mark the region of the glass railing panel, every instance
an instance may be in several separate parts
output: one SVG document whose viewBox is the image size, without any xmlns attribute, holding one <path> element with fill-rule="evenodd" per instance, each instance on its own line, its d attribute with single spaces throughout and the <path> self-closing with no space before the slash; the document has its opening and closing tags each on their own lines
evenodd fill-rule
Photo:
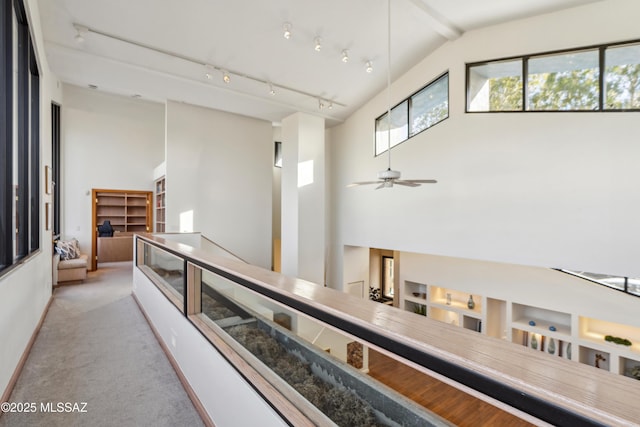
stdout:
<svg viewBox="0 0 640 427">
<path fill-rule="evenodd" d="M 628 292 L 637 296 L 640 296 L 640 279 L 636 278 L 630 278 L 628 279 L 628 283 L 627 292 Z"/>
<path fill-rule="evenodd" d="M 569 270 L 561 269 L 558 270 L 599 284 L 604 286 L 631 294 L 636 296 L 640 296 L 640 278 L 633 278 L 613 275 Z"/>
<path fill-rule="evenodd" d="M 184 306 L 185 294 L 185 263 L 183 259 L 160 248 L 143 242 L 143 257 L 138 262 L 138 267 L 162 290 L 171 297 L 171 300 L 182 310 Z"/>
<path fill-rule="evenodd" d="M 200 286 L 201 294 L 201 316 L 207 319 L 214 332 L 236 349 L 240 346 L 244 351 L 238 352 L 301 411 L 316 423 L 346 426 L 381 426 L 404 425 L 427 426 L 435 425 L 447 426 L 452 424 L 367 375 L 369 347 L 366 342 L 330 327 L 317 320 L 252 291 L 216 274 L 202 269 Z"/>
</svg>

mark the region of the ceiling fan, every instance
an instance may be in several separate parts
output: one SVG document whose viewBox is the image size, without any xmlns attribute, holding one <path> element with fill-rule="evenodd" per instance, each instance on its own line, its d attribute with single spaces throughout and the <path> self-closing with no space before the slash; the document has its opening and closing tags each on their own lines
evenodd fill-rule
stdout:
<svg viewBox="0 0 640 427">
<path fill-rule="evenodd" d="M 346 187 L 352 187 L 364 185 L 379 184 L 375 189 L 390 188 L 395 184 L 410 187 L 417 187 L 422 184 L 431 183 L 438 183 L 433 179 L 422 179 L 400 180 L 401 172 L 391 169 L 391 0 L 388 0 L 388 48 L 387 81 L 387 92 L 388 102 L 387 117 L 388 161 L 388 169 L 377 172 L 378 181 L 364 181 L 351 183 Z"/>
</svg>

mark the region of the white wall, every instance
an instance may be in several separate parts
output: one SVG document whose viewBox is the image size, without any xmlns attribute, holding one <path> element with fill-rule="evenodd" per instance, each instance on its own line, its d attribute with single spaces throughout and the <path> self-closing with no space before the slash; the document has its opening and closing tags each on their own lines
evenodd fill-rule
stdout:
<svg viewBox="0 0 640 427">
<path fill-rule="evenodd" d="M 469 32 L 442 47 L 396 81 L 392 86 L 393 103 L 403 99 L 446 70 L 450 73 L 450 118 L 392 150 L 392 167 L 401 171 L 404 178 L 436 178 L 440 183 L 416 188 L 397 188 L 374 191 L 371 187 L 344 188 L 349 182 L 373 179 L 377 171 L 385 169 L 386 157 L 372 158 L 374 119 L 387 109 L 386 93 L 381 93 L 333 131 L 332 162 L 334 214 L 338 225 L 334 231 L 331 282 L 334 287 L 343 280 L 338 255 L 344 245 L 391 248 L 399 250 L 622 275 L 640 276 L 640 247 L 636 242 L 640 231 L 635 213 L 640 210 L 640 194 L 637 190 L 636 159 L 640 158 L 640 146 L 636 142 L 640 127 L 637 113 L 563 113 L 465 114 L 465 63 L 640 38 L 637 19 L 640 14 L 640 3 L 632 0 L 611 0 L 557 13 Z"/>
<path fill-rule="evenodd" d="M 142 306 L 151 323 L 160 336 L 166 347 L 173 357 L 210 418 L 217 427 L 242 425 L 281 426 L 287 425 L 274 410 L 185 317 L 138 268 L 134 267 L 134 294 Z"/>
<path fill-rule="evenodd" d="M 167 103 L 166 122 L 166 179 L 167 231 L 180 231 L 180 213 L 193 211 L 193 231 L 198 231 L 218 244 L 250 263 L 267 268 L 271 267 L 271 244 L 273 133 L 271 123 L 242 116 L 171 101 Z"/>
<path fill-rule="evenodd" d="M 91 250 L 91 234 L 92 216 L 91 188 L 153 191 L 153 169 L 164 160 L 164 105 L 105 93 L 65 84 L 63 88 L 65 101 L 61 111 L 63 132 L 61 157 L 62 161 L 62 237 L 66 239 L 73 237 L 78 238 L 82 250 L 88 254 Z"/>
<path fill-rule="evenodd" d="M 400 252 L 401 271 L 399 280 L 402 287 L 405 280 L 447 288 L 467 293 L 489 297 L 556 311 L 575 314 L 586 317 L 640 327 L 640 318 L 637 314 L 640 307 L 640 299 L 551 269 L 430 255 Z"/>
<path fill-rule="evenodd" d="M 52 232 L 45 230 L 45 203 L 51 201 L 51 196 L 44 194 L 45 173 L 41 171 L 40 184 L 41 188 L 40 209 L 40 251 L 0 279 L 0 344 L 0 396 L 4 394 L 11 378 L 18 364 L 51 296 L 52 282 Z M 44 171 L 44 165 L 51 165 L 51 101 L 62 103 L 62 95 L 57 77 L 50 72 L 43 49 L 43 41 L 40 26 L 40 18 L 37 0 L 28 0 L 25 4 L 40 71 L 40 155 L 41 159 L 40 170 Z"/>
</svg>

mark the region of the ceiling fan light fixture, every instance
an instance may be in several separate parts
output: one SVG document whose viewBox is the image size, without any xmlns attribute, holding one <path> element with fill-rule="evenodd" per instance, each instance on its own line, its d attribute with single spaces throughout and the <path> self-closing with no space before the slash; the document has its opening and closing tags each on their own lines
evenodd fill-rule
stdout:
<svg viewBox="0 0 640 427">
<path fill-rule="evenodd" d="M 354 182 L 346 186 L 349 187 L 377 184 L 376 190 L 384 188 L 392 188 L 395 184 L 406 187 L 418 187 L 422 184 L 431 183 L 435 184 L 438 181 L 430 179 L 419 179 L 401 180 L 401 172 L 391 169 L 391 75 L 391 0 L 387 0 L 387 5 L 388 10 L 387 19 L 387 46 L 388 50 L 387 63 L 387 95 L 388 107 L 386 115 L 387 133 L 387 150 L 388 168 L 377 173 L 377 181 L 368 181 Z M 365 69 L 368 74 L 374 70 L 370 59 L 365 64 Z"/>
</svg>

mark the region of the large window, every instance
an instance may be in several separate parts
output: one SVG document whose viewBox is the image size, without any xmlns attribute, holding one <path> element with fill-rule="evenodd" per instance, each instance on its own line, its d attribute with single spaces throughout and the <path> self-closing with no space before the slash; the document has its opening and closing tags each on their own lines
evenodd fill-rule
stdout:
<svg viewBox="0 0 640 427">
<path fill-rule="evenodd" d="M 537 111 L 575 111 L 640 110 L 640 45 L 636 42 L 613 44 L 545 54 L 540 54 L 472 64 L 467 64 L 467 112 Z"/>
<path fill-rule="evenodd" d="M 0 272 L 5 271 L 11 266 L 39 249 L 40 239 L 40 205 L 39 80 L 39 73 L 24 7 L 22 1 L 0 0 Z"/>
<path fill-rule="evenodd" d="M 448 72 L 435 80 L 391 109 L 391 121 L 388 120 L 388 112 L 377 118 L 375 122 L 375 156 L 379 155 L 385 152 L 389 146 L 393 147 L 401 143 L 447 118 L 449 110 L 448 90 L 449 86 Z"/>
</svg>

